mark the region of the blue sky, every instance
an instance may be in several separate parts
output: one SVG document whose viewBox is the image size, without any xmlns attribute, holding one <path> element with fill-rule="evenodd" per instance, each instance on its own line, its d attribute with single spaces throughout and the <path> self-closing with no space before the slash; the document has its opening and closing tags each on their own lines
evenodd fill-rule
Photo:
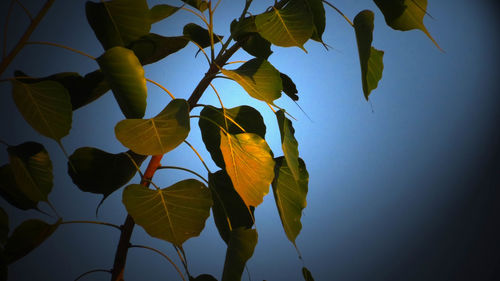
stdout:
<svg viewBox="0 0 500 281">
<path fill-rule="evenodd" d="M 498 68 L 499 63 L 498 6 L 495 1 L 429 0 L 428 11 L 434 19 L 426 17 L 424 23 L 445 52 L 441 53 L 421 31 L 400 32 L 388 28 L 373 1 L 331 1 L 351 19 L 362 9 L 372 9 L 375 13 L 374 47 L 385 51 L 383 78 L 366 103 L 362 93 L 358 55 L 353 29 L 334 10 L 327 8 L 327 26 L 323 38 L 332 48 L 328 52 L 321 44 L 311 41 L 306 44 L 307 54 L 298 48 L 274 47 L 269 62 L 293 79 L 299 91 L 299 105 L 310 115 L 311 121 L 286 97 L 276 102 L 297 118 L 294 122 L 301 157 L 305 160 L 310 176 L 308 203 L 302 218 L 303 229 L 297 240 L 306 265 L 317 280 L 456 280 L 469 275 L 485 281 L 500 260 L 499 227 L 499 152 Z M 10 267 L 11 280 L 72 280 L 81 273 L 91 269 L 111 268 L 118 235 L 116 230 L 94 225 L 64 225 L 41 247 Z M 0 139 L 15 144 L 30 140 L 43 143 L 51 155 L 56 173 L 54 190 L 50 198 L 64 219 L 95 219 L 94 210 L 101 197 L 79 191 L 66 174 L 66 161 L 61 151 L 54 142 L 39 135 L 26 124 L 12 103 L 10 83 L 0 83 Z M 252 280 L 301 280 L 300 271 L 302 263 L 283 232 L 271 192 L 256 210 L 256 224 L 260 239 L 255 252 L 248 265 Z M 96 102 L 74 112 L 72 132 L 62 140 L 69 153 L 82 146 L 91 146 L 115 153 L 125 150 L 114 137 L 114 125 L 124 118 L 110 93 Z M 33 41 L 47 41 L 65 44 L 98 57 L 103 51 L 85 19 L 84 1 L 57 1 L 32 37 Z M 163 62 L 145 67 L 147 77 L 163 84 L 179 98 L 187 98 L 208 68 L 202 55 L 194 57 L 196 49 L 191 43 L 187 48 L 166 58 Z M 36 77 L 63 71 L 90 72 L 98 67 L 94 61 L 67 51 L 46 46 L 26 46 L 2 78 L 10 77 L 16 68 Z M 201 236 L 187 241 L 185 246 L 193 275 L 209 273 L 219 278 L 224 261 L 225 247 L 210 217 Z M 130 249 L 125 280 L 176 280 L 175 272 L 160 256 L 138 249 Z M 260 102 L 251 100 L 236 83 L 223 79 L 214 82 L 227 108 L 246 103 L 262 111 L 267 127 L 267 140 L 276 155 L 281 155 L 279 135 L 272 111 Z M 216 13 L 215 31 L 227 37 L 231 20 L 239 15 L 244 1 L 223 1 Z M 185 24 L 200 21 L 187 12 L 179 12 L 153 27 L 152 32 L 164 35 L 180 35 Z M 126 215 L 119 191 L 109 197 L 101 208 L 99 219 L 121 225 Z M 204 174 L 204 168 L 187 147 L 181 146 L 164 158 L 163 164 L 185 166 Z M 146 117 L 155 116 L 168 102 L 170 98 L 153 85 L 148 84 L 148 106 Z M 175 257 L 172 247 L 163 241 L 148 237 L 138 226 L 134 232 L 132 242 L 156 247 Z M 27 25 L 27 19 L 20 9 L 15 9 L 7 43 L 10 48 Z M 11 229 L 25 219 L 35 217 L 52 220 L 33 212 L 18 212 L 1 199 L 0 204 L 10 215 Z M 200 151 L 212 170 L 216 170 L 201 140 L 196 120 L 193 120 L 189 141 Z M 163 187 L 190 176 L 183 173 L 163 172 L 154 178 Z M 250 11 L 254 14 L 264 11 L 273 1 L 255 0 Z M 218 105 L 215 95 L 208 89 L 200 103 Z M 84 280 L 109 280 L 109 276 L 99 273 Z M 238 51 L 233 60 L 248 60 L 250 56 Z M 39 1 L 22 1 L 35 12 Z M 6 151 L 1 149 L 0 163 L 7 163 Z M 7 1 L 2 1 L 0 10 L 4 19 Z M 153 0 L 149 6 L 165 2 Z M 180 1 L 166 1 L 176 5 Z"/>
</svg>

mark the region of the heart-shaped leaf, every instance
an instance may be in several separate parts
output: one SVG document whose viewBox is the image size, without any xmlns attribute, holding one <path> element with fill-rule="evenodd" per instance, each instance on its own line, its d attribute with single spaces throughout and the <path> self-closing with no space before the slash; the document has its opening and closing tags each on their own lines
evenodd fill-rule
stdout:
<svg viewBox="0 0 500 281">
<path fill-rule="evenodd" d="M 96 60 L 105 76 L 121 109 L 126 118 L 141 118 L 145 115 L 147 94 L 146 81 L 144 74 L 144 69 L 133 51 L 122 47 L 112 47 Z"/>
<path fill-rule="evenodd" d="M 242 106 L 225 109 L 226 116 L 234 121 L 228 120 L 224 121 L 224 114 L 222 109 L 211 106 L 205 106 L 200 114 L 199 125 L 201 132 L 203 141 L 213 160 L 219 168 L 225 168 L 224 162 L 220 148 L 220 127 L 221 127 L 231 134 L 235 134 L 244 132 L 257 134 L 264 139 L 265 138 L 266 128 L 261 114 L 255 109 L 249 106 Z"/>
<path fill-rule="evenodd" d="M 258 240 L 258 235 L 256 229 L 246 229 L 238 228 L 240 229 L 235 229 L 231 232 L 230 239 L 226 253 L 226 255 L 222 277 L 222 281 L 240 281 L 246 262 L 250 259 L 253 254 L 256 245 Z"/>
<path fill-rule="evenodd" d="M 0 247 L 3 247 L 5 244 L 7 240 L 9 232 L 9 219 L 7 214 L 0 206 Z"/>
<path fill-rule="evenodd" d="M 293 100 L 295 101 L 299 100 L 298 94 L 297 96 L 298 91 L 295 84 L 289 76 L 283 73 L 280 73 L 281 81 L 282 79 L 283 91 L 284 93 Z"/>
<path fill-rule="evenodd" d="M 183 27 L 183 35 L 188 38 L 192 41 L 197 43 L 201 48 L 205 48 L 211 45 L 209 31 L 202 27 L 196 24 L 192 23 L 189 23 Z M 219 38 L 221 39 L 224 37 L 219 35 L 213 34 L 213 40 L 214 44 L 220 42 Z"/>
<path fill-rule="evenodd" d="M 230 232 L 234 229 L 239 228 L 250 229 L 254 223 L 253 212 L 253 208 L 249 211 L 244 202 L 235 190 L 233 186 L 230 178 L 224 170 L 220 170 L 215 173 L 209 173 L 209 187 L 211 191 L 213 201 L 213 205 L 212 209 L 215 223 L 222 239 L 227 243 L 229 243 L 230 237 Z"/>
<path fill-rule="evenodd" d="M 248 61 L 235 70 L 227 70 L 223 69 L 221 70 L 223 74 L 240 84 L 250 96 L 259 100 L 272 104 L 274 100 L 279 98 L 283 87 L 279 71 L 270 64 L 267 60 L 255 58 L 249 61 Z"/>
<path fill-rule="evenodd" d="M 280 131 L 282 148 L 287 165 L 291 172 L 295 180 L 299 180 L 299 158 L 298 143 L 294 136 L 295 131 L 293 127 L 292 122 L 285 116 L 285 112 L 282 110 L 278 110 L 276 114 L 277 119 Z"/>
<path fill-rule="evenodd" d="M 170 16 L 176 12 L 180 9 L 180 7 L 176 7 L 165 4 L 154 5 L 150 10 L 150 20 L 151 24 L 158 22 Z"/>
<path fill-rule="evenodd" d="M 224 160 L 227 173 L 231 179 L 235 189 L 248 207 L 252 206 L 256 207 L 263 201 L 263 197 L 268 193 L 270 184 L 274 177 L 274 162 L 271 150 L 265 140 L 256 134 L 250 133 L 243 133 L 234 135 L 230 134 L 226 135 L 221 131 L 221 140 L 220 147 Z"/>
<path fill-rule="evenodd" d="M 21 191 L 32 201 L 36 202 L 43 201 L 48 202 L 48 195 L 52 189 L 53 183 L 52 164 L 48 153 L 41 144 L 33 142 L 26 142 L 16 146 L 9 146 L 7 150 L 9 155 L 10 164 L 16 182 Z"/>
<path fill-rule="evenodd" d="M 147 65 L 159 61 L 167 56 L 180 50 L 186 46 L 189 40 L 183 36 L 171 37 L 166 37 L 152 33 L 150 33 L 129 44 L 128 48 L 134 51 L 135 54 L 138 58 L 142 65 Z"/>
<path fill-rule="evenodd" d="M 82 191 L 100 194 L 104 196 L 103 200 L 113 192 L 123 186 L 133 178 L 137 171 L 136 167 L 132 161 L 134 161 L 139 167 L 147 156 L 139 155 L 131 151 L 115 154 L 109 153 L 96 148 L 88 147 L 83 147 L 78 149 L 69 157 L 68 168 L 68 173 L 71 177 L 73 181 L 78 187 Z"/>
<path fill-rule="evenodd" d="M 59 219 L 55 224 L 48 224 L 40 220 L 32 219 L 23 222 L 16 228 L 8 239 L 4 251 L 8 263 L 10 264 L 23 257 L 36 248 L 52 235 L 53 232 L 57 229 L 61 222 Z"/>
<path fill-rule="evenodd" d="M 118 140 L 126 147 L 141 155 L 160 155 L 172 150 L 184 141 L 190 130 L 188 102 L 182 99 L 175 99 L 170 102 L 158 115 L 150 119 L 126 119 L 119 122 L 115 127 L 115 133 Z"/>
<path fill-rule="evenodd" d="M 363 10 L 353 20 L 356 36 L 360 60 L 362 81 L 364 95 L 367 101 L 372 90 L 376 88 L 380 79 L 382 78 L 383 66 L 383 58 L 384 52 L 376 49 L 371 46 L 372 42 L 372 37 L 374 25 L 374 15 L 372 11 L 368 10 Z"/>
<path fill-rule="evenodd" d="M 137 224 L 143 227 L 149 235 L 172 243 L 177 246 L 181 246 L 186 240 L 192 237 L 198 236 L 204 228 L 206 220 L 209 216 L 212 203 L 211 195 L 209 189 L 202 183 L 193 179 L 187 179 L 179 182 L 169 187 L 159 190 L 152 190 L 140 185 L 130 185 L 126 187 L 123 193 L 123 202 L 128 212 Z"/>
<path fill-rule="evenodd" d="M 418 29 L 424 32 L 435 45 L 441 50 L 441 48 L 430 34 L 424 24 L 423 19 L 426 14 L 427 4 L 427 0 L 374 0 L 374 1 L 384 15 L 387 25 L 396 30 L 406 31 L 409 30 Z"/>
<path fill-rule="evenodd" d="M 276 159 L 275 177 L 272 184 L 274 197 L 284 230 L 289 240 L 295 245 L 296 238 L 299 234 L 302 227 L 301 221 L 300 221 L 303 209 L 306 207 L 306 197 L 308 189 L 308 182 L 309 176 L 304 161 L 299 158 L 299 179 L 295 180 L 293 175 L 284 158 L 280 157 Z"/>
<path fill-rule="evenodd" d="M 0 196 L 8 202 L 13 206 L 22 210 L 26 210 L 33 209 L 38 210 L 37 205 L 38 201 L 33 201 L 27 197 L 19 187 L 15 180 L 14 174 L 10 164 L 5 165 L 0 167 Z"/>
<path fill-rule="evenodd" d="M 12 95 L 15 103 L 18 109 L 26 121 L 37 131 L 43 135 L 59 142 L 61 138 L 67 135 L 71 129 L 72 117 L 72 107 L 69 94 L 65 87 L 59 83 L 54 81 L 43 81 L 35 83 L 24 83 L 17 80 L 12 80 L 13 90 Z"/>
<path fill-rule="evenodd" d="M 273 7 L 272 8 L 273 10 L 256 16 L 255 23 L 258 31 L 262 37 L 277 46 L 287 47 L 296 46 L 306 51 L 303 46 L 306 41 L 313 35 L 314 26 L 313 19 L 308 6 L 304 0 L 290 0 L 286 6 L 279 10 Z"/>
</svg>

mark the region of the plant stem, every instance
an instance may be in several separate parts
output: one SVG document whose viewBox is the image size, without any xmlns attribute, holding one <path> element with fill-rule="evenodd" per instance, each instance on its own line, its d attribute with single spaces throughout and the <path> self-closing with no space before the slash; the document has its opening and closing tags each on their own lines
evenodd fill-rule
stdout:
<svg viewBox="0 0 500 281">
<path fill-rule="evenodd" d="M 95 221 L 82 221 L 77 220 L 73 221 L 64 221 L 60 223 L 63 224 L 92 224 L 103 225 L 113 227 L 119 230 L 121 230 L 120 226 L 113 224 L 105 222 Z"/>
</svg>

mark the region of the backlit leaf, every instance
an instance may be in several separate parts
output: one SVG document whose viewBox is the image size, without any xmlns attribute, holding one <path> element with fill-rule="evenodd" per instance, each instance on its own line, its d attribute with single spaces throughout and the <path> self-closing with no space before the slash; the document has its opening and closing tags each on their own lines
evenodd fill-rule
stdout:
<svg viewBox="0 0 500 281">
<path fill-rule="evenodd" d="M 306 0 L 306 2 L 309 8 L 309 10 L 313 18 L 314 27 L 313 28 L 313 32 L 311 37 L 312 39 L 317 41 L 322 42 L 322 35 L 325 29 L 326 22 L 325 13 L 325 12 L 322 0 Z"/>
<path fill-rule="evenodd" d="M 32 201 L 36 202 L 43 201 L 48 202 L 48 195 L 52 189 L 53 183 L 52 164 L 48 153 L 41 144 L 33 142 L 26 142 L 16 146 L 9 146 L 7 150 L 9 155 L 10 164 L 16 182 L 21 191 Z"/>
<path fill-rule="evenodd" d="M 424 24 L 423 19 L 426 14 L 427 4 L 427 0 L 374 0 L 374 1 L 384 15 L 386 23 L 395 30 L 408 31 L 406 30 L 418 29 L 424 32 L 437 47 L 441 50 L 441 49 L 437 43 L 430 34 Z"/>
<path fill-rule="evenodd" d="M 170 102 L 158 115 L 150 119 L 126 119 L 119 122 L 115 127 L 115 133 L 118 140 L 126 147 L 141 155 L 160 155 L 172 150 L 184 141 L 188 134 L 190 129 L 188 103 L 182 99 L 175 99 Z"/>
<path fill-rule="evenodd" d="M 8 202 L 13 206 L 22 210 L 34 209 L 38 210 L 37 206 L 37 202 L 30 199 L 23 193 L 17 184 L 10 164 L 5 165 L 0 167 L 0 196 Z"/>
<path fill-rule="evenodd" d="M 275 45 L 285 47 L 297 46 L 306 51 L 303 46 L 306 41 L 312 36 L 314 27 L 313 18 L 309 10 L 307 3 L 303 0 L 291 0 L 285 7 L 279 10 L 273 7 L 271 11 L 257 15 L 255 19 L 255 23 L 258 31 L 263 38 Z"/>
<path fill-rule="evenodd" d="M 133 51 L 122 47 L 112 47 L 96 60 L 105 76 L 121 109 L 126 118 L 143 118 L 146 108 L 146 102 L 147 94 L 146 81 L 144 75 L 144 71 L 141 64 Z"/>
<path fill-rule="evenodd" d="M 192 237 L 198 236 L 204 228 L 206 220 L 209 216 L 212 203 L 211 195 L 209 189 L 200 182 L 193 179 L 187 179 L 179 182 L 169 187 L 158 190 L 152 190 L 137 184 L 127 186 L 123 193 L 123 202 L 128 212 L 133 218 L 136 223 L 144 228 L 149 235 L 172 243 L 177 246 L 181 246 L 186 240 Z"/>
<path fill-rule="evenodd" d="M 291 172 L 294 179 L 299 180 L 300 179 L 299 172 L 299 158 L 298 143 L 294 136 L 295 131 L 293 127 L 292 122 L 285 116 L 285 112 L 282 110 L 278 110 L 276 114 L 277 119 L 280 131 L 282 148 L 287 165 Z"/>
<path fill-rule="evenodd" d="M 302 227 L 301 220 L 302 211 L 306 206 L 306 197 L 308 189 L 308 182 L 309 176 L 304 161 L 299 158 L 299 179 L 295 180 L 287 163 L 283 157 L 276 158 L 275 178 L 272 185 L 276 204 L 284 230 L 289 240 L 295 245 L 296 238 L 299 234 Z"/>
<path fill-rule="evenodd" d="M 234 135 L 230 134 L 226 135 L 221 131 L 221 141 L 220 146 L 224 161 L 226 170 L 232 182 L 235 189 L 248 207 L 251 206 L 257 207 L 263 201 L 263 197 L 268 193 L 270 184 L 274 177 L 274 162 L 271 151 L 265 140 L 256 134 L 250 133 L 243 133 Z"/>
<path fill-rule="evenodd" d="M 202 27 L 196 24 L 192 23 L 189 23 L 183 27 L 183 35 L 190 39 L 192 41 L 197 43 L 200 47 L 205 48 L 211 45 L 209 31 Z M 220 42 L 219 37 L 221 40 L 223 36 L 213 34 L 213 38 L 214 44 Z"/>
<path fill-rule="evenodd" d="M 52 235 L 53 232 L 57 229 L 61 222 L 59 219 L 55 224 L 48 224 L 40 220 L 34 219 L 26 220 L 14 230 L 12 234 L 8 239 L 4 251 L 8 263 L 10 264 L 23 257 L 36 248 Z"/>
<path fill-rule="evenodd" d="M 283 87 L 279 71 L 274 68 L 267 60 L 255 58 L 249 61 L 248 61 L 235 70 L 229 70 L 223 69 L 221 70 L 224 75 L 232 79 L 242 86 L 249 95 L 259 100 L 272 104 L 274 100 L 279 98 Z"/>
<path fill-rule="evenodd" d="M 231 233 L 226 254 L 222 278 L 222 281 L 237 281 L 241 280 L 241 277 L 245 267 L 246 262 L 250 259 L 253 254 L 256 245 L 258 240 L 258 235 L 256 229 L 245 229 L 237 228 L 239 229 L 234 229 Z"/>
<path fill-rule="evenodd" d="M 378 82 L 382 78 L 383 66 L 383 58 L 384 52 L 376 49 L 371 46 L 373 33 L 374 23 L 373 25 L 374 17 L 373 12 L 369 10 L 363 10 L 353 20 L 356 36 L 360 61 L 363 92 L 366 99 L 368 100 L 368 97 L 373 89 L 377 88 Z"/>
<path fill-rule="evenodd" d="M 180 50 L 186 46 L 189 40 L 182 36 L 170 37 L 166 37 L 152 33 L 151 33 L 136 40 L 129 44 L 128 48 L 134 51 L 135 54 L 143 66 L 144 65 L 150 64 L 160 60 L 171 54 L 176 52 Z"/>
<path fill-rule="evenodd" d="M 235 134 L 245 132 L 231 121 L 227 119 L 227 129 L 222 109 L 211 106 L 205 106 L 200 114 L 199 125 L 203 141 L 213 160 L 219 168 L 225 168 L 224 162 L 220 148 L 220 127 L 221 127 L 231 134 Z M 226 108 L 225 112 L 227 116 L 249 133 L 254 133 L 265 139 L 266 128 L 261 114 L 255 109 L 249 106 L 240 106 L 232 108 Z M 219 128 L 216 124 L 220 126 Z"/>
<path fill-rule="evenodd" d="M 65 87 L 59 83 L 54 81 L 44 81 L 30 84 L 21 82 L 17 80 L 12 80 L 13 90 L 12 94 L 14 101 L 18 109 L 26 121 L 37 131 L 41 134 L 57 141 L 68 134 L 71 128 L 72 118 L 72 107 L 69 94 Z"/>
<path fill-rule="evenodd" d="M 4 209 L 0 207 L 0 249 L 6 242 L 8 237 L 9 231 L 9 219 L 7 214 L 4 210 Z"/>
<path fill-rule="evenodd" d="M 305 267 L 302 268 L 302 273 L 305 281 L 314 281 L 314 279 L 310 271 Z"/>
<path fill-rule="evenodd" d="M 201 12 L 205 11 L 208 7 L 208 2 L 205 0 L 182 0 L 182 2 L 183 2 L 201 11 Z"/>
<path fill-rule="evenodd" d="M 177 7 L 176 7 L 165 4 L 154 5 L 150 10 L 150 13 L 149 17 L 152 24 L 160 21 L 170 16 L 176 12 L 181 8 Z"/>
<path fill-rule="evenodd" d="M 285 73 L 280 73 L 281 81 L 282 79 L 283 91 L 284 93 L 293 100 L 296 101 L 299 99 L 298 94 L 297 96 L 298 91 L 295 84 L 288 75 L 284 74 Z"/>
</svg>

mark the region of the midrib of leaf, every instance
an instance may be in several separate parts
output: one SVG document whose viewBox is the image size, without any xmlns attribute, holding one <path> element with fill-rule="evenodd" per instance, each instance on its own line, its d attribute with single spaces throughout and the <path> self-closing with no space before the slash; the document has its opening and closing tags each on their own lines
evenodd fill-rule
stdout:
<svg viewBox="0 0 500 281">
<path fill-rule="evenodd" d="M 167 217 L 170 228 L 169 229 L 175 241 L 177 242 L 178 240 L 175 234 L 173 225 L 170 217 L 170 213 L 169 212 L 166 204 L 166 200 L 163 195 L 163 192 L 160 190 L 158 190 L 158 192 L 160 196 L 162 205 L 163 205 L 165 213 Z"/>
<path fill-rule="evenodd" d="M 28 96 L 32 101 L 35 106 L 41 117 L 41 118 L 50 132 L 52 137 L 56 140 L 55 135 L 53 131 L 51 126 L 49 124 L 44 115 L 43 115 L 41 110 L 40 107 L 31 93 L 30 89 L 25 84 L 21 83 L 22 86 L 27 90 Z"/>
<path fill-rule="evenodd" d="M 229 134 L 227 134 L 228 143 L 231 154 L 231 158 L 234 169 L 235 176 L 238 186 L 239 184 L 239 177 L 238 172 L 236 168 L 236 163 L 235 156 L 233 152 L 234 151 L 232 145 L 231 138 Z"/>
<path fill-rule="evenodd" d="M 296 45 L 299 45 L 297 41 L 295 39 L 291 34 L 289 30 L 281 16 L 278 10 L 273 6 L 273 9 L 275 13 L 278 17 L 286 31 L 288 35 L 291 39 L 291 40 L 295 42 Z"/>
<path fill-rule="evenodd" d="M 259 92 L 252 84 L 247 82 L 240 74 L 235 71 L 230 71 L 233 73 L 240 79 L 240 81 L 249 87 L 253 92 L 255 94 L 261 98 L 265 100 L 265 97 L 261 96 Z"/>
<path fill-rule="evenodd" d="M 22 165 L 20 165 L 25 173 L 26 173 L 27 177 L 32 184 L 34 186 L 38 188 L 35 188 L 36 191 L 40 197 L 40 198 L 44 198 L 44 196 L 40 190 L 39 190 L 38 186 L 28 170 L 24 164 Z M 23 161 L 19 159 L 18 159 L 18 161 Z M 43 201 L 45 201 L 44 199 Z"/>
<path fill-rule="evenodd" d="M 162 151 L 164 151 L 164 148 L 162 143 L 160 137 L 159 133 L 156 127 L 154 119 L 153 118 L 149 120 L 152 122 L 152 126 L 154 130 L 155 134 L 156 137 L 158 141 Z"/>
<path fill-rule="evenodd" d="M 101 0 L 101 2 L 104 6 L 107 12 L 115 30 L 119 35 L 123 45 L 124 44 L 125 44 L 123 37 L 118 28 L 116 23 L 107 6 L 106 2 L 103 1 L 105 0 Z"/>
<path fill-rule="evenodd" d="M 283 212 L 282 197 L 279 191 L 277 190 L 276 189 L 277 200 L 278 198 L 277 202 L 279 210 L 283 217 L 287 216 L 285 214 L 285 212 Z M 283 222 L 285 230 L 286 233 L 291 232 L 291 229 L 286 219 L 284 217 L 282 221 Z M 291 241 L 294 245 L 295 245 L 295 241 Z"/>
</svg>

